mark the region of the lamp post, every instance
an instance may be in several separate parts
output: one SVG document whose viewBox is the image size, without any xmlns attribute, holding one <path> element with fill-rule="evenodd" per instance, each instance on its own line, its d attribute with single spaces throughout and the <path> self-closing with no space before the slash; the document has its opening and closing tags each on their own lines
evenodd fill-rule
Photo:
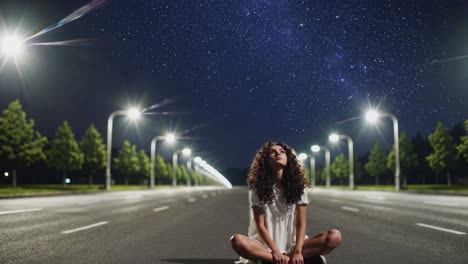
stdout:
<svg viewBox="0 0 468 264">
<path fill-rule="evenodd" d="M 174 134 L 168 134 L 165 136 L 156 136 L 152 139 L 151 144 L 151 164 L 150 183 L 150 188 L 153 189 L 155 185 L 155 160 L 157 141 L 160 140 L 164 140 L 169 143 L 171 144 L 175 142 L 176 138 L 175 138 Z"/>
<path fill-rule="evenodd" d="M 200 178 L 199 169 L 199 164 L 202 160 L 201 157 L 198 156 L 193 159 L 194 161 L 194 170 L 197 175 L 197 181 L 195 181 L 195 183 L 198 187 L 200 184 L 200 180 L 199 176 Z"/>
<path fill-rule="evenodd" d="M 310 159 L 311 175 L 311 181 L 310 179 L 311 185 L 311 187 L 314 188 L 315 186 L 316 179 L 315 170 L 315 159 L 311 154 Z"/>
<path fill-rule="evenodd" d="M 174 152 L 172 157 L 173 163 L 173 168 L 172 183 L 173 187 L 176 187 L 177 185 L 176 172 L 177 168 L 177 164 L 178 154 L 181 153 L 186 156 L 190 156 L 191 152 L 192 151 L 188 148 L 183 148 L 185 149 L 181 149 Z"/>
<path fill-rule="evenodd" d="M 189 158 L 188 158 L 186 163 L 187 171 L 187 178 L 188 176 L 187 182 L 187 186 L 189 186 L 190 188 L 191 184 L 191 177 L 190 173 L 191 175 L 190 171 L 192 166 L 192 160 Z"/>
<path fill-rule="evenodd" d="M 318 152 L 321 150 L 323 150 L 325 154 L 326 168 L 326 187 L 329 188 L 330 188 L 330 152 L 328 148 L 324 146 L 314 145 L 311 148 L 312 152 Z"/>
<path fill-rule="evenodd" d="M 395 190 L 398 191 L 400 190 L 400 170 L 399 149 L 399 140 L 398 125 L 398 121 L 396 117 L 392 114 L 388 113 L 380 113 L 374 110 L 370 110 L 366 112 L 365 117 L 366 120 L 371 123 L 376 123 L 379 118 L 383 117 L 387 117 L 391 118 L 393 125 L 394 142 L 395 150 Z"/>
<path fill-rule="evenodd" d="M 139 110 L 135 108 L 130 109 L 126 111 L 122 110 L 112 112 L 108 119 L 107 138 L 107 152 L 106 173 L 106 190 L 110 190 L 111 188 L 111 160 L 112 140 L 112 136 L 113 120 L 115 116 L 120 115 L 124 115 L 129 116 L 130 119 L 135 120 L 139 118 L 141 114 L 140 110 Z"/>
<path fill-rule="evenodd" d="M 350 136 L 345 135 L 341 134 L 336 134 L 334 133 L 329 136 L 329 140 L 334 143 L 338 142 L 341 138 L 347 140 L 348 146 L 348 150 L 349 168 L 349 186 L 351 190 L 354 190 L 354 172 L 353 153 L 353 142 Z"/>
</svg>

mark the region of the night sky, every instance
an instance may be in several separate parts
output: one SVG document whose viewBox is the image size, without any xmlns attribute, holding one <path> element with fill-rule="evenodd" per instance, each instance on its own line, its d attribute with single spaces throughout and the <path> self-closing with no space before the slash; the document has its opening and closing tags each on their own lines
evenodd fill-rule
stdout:
<svg viewBox="0 0 468 264">
<path fill-rule="evenodd" d="M 113 146 L 119 147 L 125 138 L 149 152 L 151 138 L 170 130 L 188 137 L 176 147 L 190 146 L 217 169 L 249 166 L 256 150 L 267 140 L 284 141 L 300 151 L 308 151 L 313 143 L 325 144 L 329 132 L 333 130 L 352 136 L 357 154 L 366 153 L 379 138 L 388 149 L 393 143 L 391 121 L 383 119 L 378 129 L 367 125 L 359 118 L 365 109 L 372 105 L 399 118 L 400 130 L 413 136 L 417 131 L 426 136 L 434 130 L 437 121 L 442 121 L 448 128 L 468 118 L 468 25 L 468 1 L 399 0 L 393 1 L 367 0 L 320 1 L 250 0 L 228 1 L 168 0 L 164 1 L 139 0 L 125 1 L 112 1 L 76 20 L 31 40 L 40 43 L 79 39 L 75 45 L 31 45 L 27 47 L 27 56 L 18 60 L 18 67 L 10 60 L 0 74 L 0 108 L 4 109 L 11 100 L 19 98 L 28 116 L 36 120 L 36 128 L 51 139 L 64 119 L 68 120 L 79 140 L 89 124 L 94 123 L 106 138 L 107 119 L 111 112 L 135 103 L 145 108 L 165 101 L 169 103 L 148 111 L 169 111 L 172 115 L 148 115 L 137 124 L 129 123 L 124 116 L 115 118 Z M 0 6 L 3 28 L 30 36 L 59 21 L 90 1 L 2 1 Z M 169 158 L 170 148 L 161 144 L 158 151 Z M 341 151 L 335 147 L 332 151 L 332 158 Z"/>
</svg>

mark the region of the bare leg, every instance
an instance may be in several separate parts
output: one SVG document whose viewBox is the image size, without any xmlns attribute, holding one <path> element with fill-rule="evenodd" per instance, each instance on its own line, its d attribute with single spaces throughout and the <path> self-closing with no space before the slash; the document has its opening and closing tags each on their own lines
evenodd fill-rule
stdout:
<svg viewBox="0 0 468 264">
<path fill-rule="evenodd" d="M 262 246 L 259 242 L 252 239 L 246 236 L 238 234 L 234 234 L 230 239 L 232 247 L 238 254 L 244 258 L 252 260 L 256 259 L 263 261 L 273 261 L 272 255 L 270 251 Z"/>
<path fill-rule="evenodd" d="M 324 255 L 328 254 L 337 247 L 341 244 L 342 239 L 341 232 L 336 229 L 331 229 L 326 232 L 323 232 L 311 238 L 305 240 L 302 250 L 302 255 L 306 258 L 316 255 Z"/>
</svg>

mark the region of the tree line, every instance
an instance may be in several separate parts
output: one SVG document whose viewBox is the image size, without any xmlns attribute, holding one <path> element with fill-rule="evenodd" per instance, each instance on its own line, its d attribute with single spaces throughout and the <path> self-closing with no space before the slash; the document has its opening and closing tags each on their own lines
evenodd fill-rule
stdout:
<svg viewBox="0 0 468 264">
<path fill-rule="evenodd" d="M 468 119 L 462 124 L 457 124 L 449 132 L 442 122 L 438 122 L 436 126 L 435 131 L 425 138 L 418 132 L 412 139 L 404 132 L 400 133 L 399 142 L 400 172 L 401 170 L 402 187 L 405 187 L 409 182 L 415 184 L 427 184 L 431 183 L 436 184 L 444 183 L 450 186 L 454 183 L 461 184 L 468 184 Z M 357 182 L 363 184 L 373 182 L 377 185 L 383 183 L 388 184 L 392 182 L 394 178 L 395 162 L 395 156 L 394 145 L 388 154 L 381 143 L 377 141 L 370 152 L 354 160 L 354 175 Z M 334 160 L 330 167 L 331 173 L 331 178 L 334 184 L 344 184 L 348 182 L 349 176 L 349 163 L 342 152 Z M 318 181 L 323 184 L 325 181 L 326 173 L 325 168 L 318 168 Z"/>
<path fill-rule="evenodd" d="M 69 124 L 66 120 L 58 127 L 54 138 L 50 139 L 44 136 L 40 132 L 35 130 L 35 123 L 33 119 L 28 119 L 19 101 L 15 100 L 9 104 L 0 117 L 0 159 L 12 172 L 13 184 L 16 188 L 17 169 L 31 166 L 38 163 L 43 163 L 48 169 L 61 174 L 61 182 L 65 184 L 65 180 L 71 172 L 87 175 L 89 184 L 93 184 L 94 178 L 99 174 L 104 175 L 103 171 L 106 165 L 106 147 L 99 131 L 92 123 L 78 142 Z M 137 146 L 125 140 L 112 161 L 113 178 L 119 180 L 125 184 L 134 183 L 147 184 L 151 169 L 150 159 L 143 149 L 137 150 Z M 172 184 L 173 167 L 171 162 L 166 162 L 161 155 L 156 155 L 155 166 L 156 184 Z M 208 184 L 209 180 L 184 165 L 177 165 L 176 170 L 177 183 L 186 184 L 190 177 L 191 182 L 198 184 Z"/>
</svg>

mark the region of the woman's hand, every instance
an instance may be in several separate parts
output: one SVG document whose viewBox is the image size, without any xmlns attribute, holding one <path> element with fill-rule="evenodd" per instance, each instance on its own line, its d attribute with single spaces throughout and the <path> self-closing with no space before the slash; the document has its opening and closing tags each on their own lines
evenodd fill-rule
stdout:
<svg viewBox="0 0 468 264">
<path fill-rule="evenodd" d="M 272 252 L 274 262 L 277 264 L 288 264 L 290 259 L 290 257 L 286 255 L 284 255 L 279 252 L 274 252 L 273 254 Z"/>
<path fill-rule="evenodd" d="M 293 264 L 304 264 L 304 259 L 302 254 L 298 252 L 296 252 L 292 254 L 290 258 L 290 262 L 288 263 Z"/>
</svg>

